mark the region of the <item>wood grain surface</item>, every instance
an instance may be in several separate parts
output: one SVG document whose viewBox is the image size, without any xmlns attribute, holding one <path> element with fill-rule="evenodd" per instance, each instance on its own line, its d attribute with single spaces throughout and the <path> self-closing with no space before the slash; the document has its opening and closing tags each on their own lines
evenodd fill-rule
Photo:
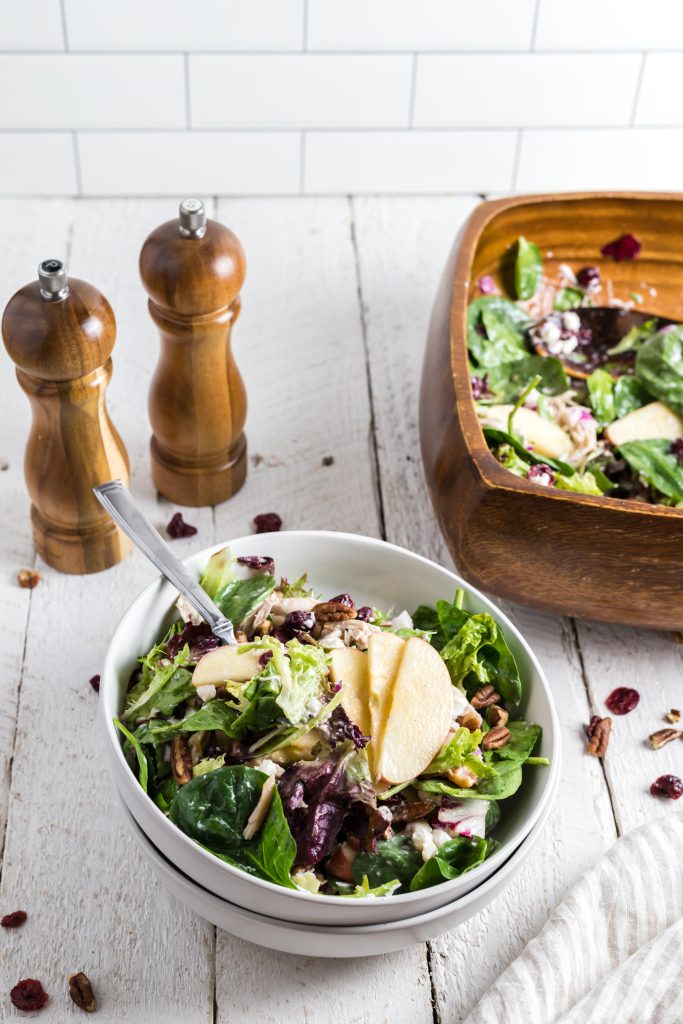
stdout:
<svg viewBox="0 0 683 1024">
<path fill-rule="evenodd" d="M 646 792 L 654 773 L 681 769 L 679 750 L 650 751 L 643 743 L 665 708 L 680 705 L 681 648 L 667 635 L 571 621 L 509 604 L 504 608 L 531 642 L 548 674 L 562 720 L 565 757 L 558 804 L 529 862 L 508 890 L 479 917 L 434 942 L 380 958 L 344 961 L 303 959 L 245 944 L 184 911 L 153 879 L 128 838 L 101 752 L 96 698 L 87 680 L 98 671 L 112 630 L 125 608 L 154 572 L 137 553 L 107 572 L 84 579 L 57 574 L 35 559 L 44 581 L 30 593 L 16 587 L 15 572 L 34 560 L 22 472 L 22 431 L 28 429 L 28 404 L 14 380 L 12 363 L 1 358 L 0 379 L 12 417 L 0 419 L 0 456 L 10 467 L 0 474 L 0 606 L 9 627 L 0 663 L 0 758 L 6 783 L 0 790 L 0 816 L 8 803 L 0 904 L 3 913 L 22 907 L 32 916 L 22 930 L 0 937 L 0 1019 L 19 1019 L 6 994 L 19 977 L 40 977 L 51 997 L 46 1019 L 59 1022 L 75 1019 L 66 992 L 66 974 L 82 968 L 94 982 L 102 1024 L 278 1024 L 303 1021 L 450 1023 L 463 1020 L 483 990 L 536 932 L 560 897 L 621 831 L 671 810 Z M 235 351 L 250 395 L 250 474 L 240 494 L 216 508 L 180 509 L 199 534 L 173 545 L 181 556 L 202 546 L 250 533 L 253 514 L 277 510 L 288 527 L 347 529 L 385 537 L 450 565 L 421 475 L 416 404 L 427 323 L 436 285 L 454 234 L 477 199 L 434 198 L 221 200 L 210 214 L 231 225 L 252 257 Z M 108 403 L 130 453 L 133 492 L 159 528 L 179 508 L 157 497 L 149 474 L 146 396 L 159 344 L 137 274 L 136 259 L 147 225 L 164 219 L 165 200 L 34 201 L 0 202 L 8 244 L 0 254 L 1 278 L 10 296 L 34 264 L 36 246 L 67 256 L 75 274 L 98 281 L 116 311 L 120 331 Z M 616 722 L 605 766 L 584 754 L 583 724 L 591 711 L 604 711 L 604 698 L 613 685 L 636 685 L 642 692 L 640 708 Z M 249 358 L 258 341 L 263 361 Z"/>
</svg>

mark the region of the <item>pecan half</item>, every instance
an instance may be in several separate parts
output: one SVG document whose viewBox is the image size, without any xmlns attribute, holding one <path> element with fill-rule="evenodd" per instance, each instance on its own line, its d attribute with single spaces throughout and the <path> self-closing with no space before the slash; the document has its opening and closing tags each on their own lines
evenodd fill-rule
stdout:
<svg viewBox="0 0 683 1024">
<path fill-rule="evenodd" d="M 586 749 L 586 753 L 599 757 L 603 757 L 606 752 L 610 735 L 612 721 L 610 717 L 605 717 L 594 723 L 592 718 L 591 723 L 591 730 Z"/>
<path fill-rule="evenodd" d="M 460 726 L 465 728 L 472 732 L 476 731 L 480 726 L 482 720 L 480 715 L 475 711 L 468 711 L 458 719 Z"/>
<path fill-rule="evenodd" d="M 509 717 L 508 711 L 498 705 L 492 705 L 487 709 L 486 716 L 486 720 L 491 727 L 500 726 L 504 726 L 507 724 Z"/>
<path fill-rule="evenodd" d="M 260 635 L 263 636 L 270 634 L 273 630 L 273 623 L 269 619 L 265 619 L 258 627 L 257 625 L 255 632 Z"/>
<path fill-rule="evenodd" d="M 318 647 L 322 646 L 320 644 L 310 633 L 300 631 L 295 634 L 296 638 L 303 644 L 306 644 Z"/>
<path fill-rule="evenodd" d="M 69 994 L 73 1002 L 82 1010 L 89 1013 L 95 1012 L 97 1006 L 91 983 L 86 974 L 82 971 L 70 976 L 68 980 L 68 986 Z"/>
<path fill-rule="evenodd" d="M 673 723 L 679 722 L 681 718 L 681 714 L 680 710 L 672 708 L 665 716 L 667 720 Z"/>
<path fill-rule="evenodd" d="M 683 735 L 680 730 L 672 728 L 665 728 L 657 731 L 649 736 L 649 742 L 651 747 L 656 750 L 662 747 L 673 740 L 677 739 Z"/>
<path fill-rule="evenodd" d="M 512 732 L 503 725 L 497 725 L 484 735 L 482 742 L 482 747 L 486 750 L 498 749 L 504 746 L 509 740 Z"/>
<path fill-rule="evenodd" d="M 41 581 L 42 577 L 38 572 L 32 569 L 21 569 L 17 574 L 17 582 L 21 588 L 32 589 L 36 587 Z"/>
<path fill-rule="evenodd" d="M 470 700 L 470 704 L 476 709 L 485 708 L 497 703 L 501 698 L 492 685 L 488 684 L 476 691 Z"/>
<path fill-rule="evenodd" d="M 405 801 L 391 808 L 392 824 L 400 822 L 408 822 L 420 819 L 426 817 L 434 811 L 436 807 L 436 802 L 428 800 L 426 801 L 415 801 L 413 802 Z"/>
<path fill-rule="evenodd" d="M 477 775 L 466 766 L 463 765 L 457 768 L 447 771 L 448 778 L 456 785 L 461 788 L 472 788 L 478 780 Z"/>
<path fill-rule="evenodd" d="M 333 601 L 318 603 L 313 607 L 312 612 L 317 622 L 323 623 L 328 622 L 337 622 L 355 619 L 356 615 L 355 606 Z"/>
<path fill-rule="evenodd" d="M 170 762 L 173 778 L 179 785 L 183 785 L 189 782 L 192 778 L 192 758 L 186 739 L 181 735 L 176 735 L 172 741 Z"/>
<path fill-rule="evenodd" d="M 235 639 L 236 643 L 240 644 L 248 642 L 248 638 L 246 632 L 239 630 L 235 630 Z"/>
</svg>

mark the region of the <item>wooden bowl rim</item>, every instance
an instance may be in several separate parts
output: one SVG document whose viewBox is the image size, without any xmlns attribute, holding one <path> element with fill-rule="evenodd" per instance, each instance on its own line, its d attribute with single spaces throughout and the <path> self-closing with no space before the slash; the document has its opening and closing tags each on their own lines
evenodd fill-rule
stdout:
<svg viewBox="0 0 683 1024">
<path fill-rule="evenodd" d="M 476 410 L 471 390 L 467 343 L 467 311 L 471 272 L 477 247 L 484 229 L 501 213 L 524 205 L 595 201 L 665 201 L 678 204 L 683 203 L 683 193 L 614 191 L 602 192 L 581 192 L 525 194 L 483 201 L 475 208 L 462 228 L 455 263 L 451 303 L 450 332 L 451 368 L 456 404 L 456 412 L 468 444 L 470 456 L 483 484 L 496 491 L 529 493 L 550 502 L 576 503 L 615 512 L 621 511 L 634 516 L 652 517 L 657 516 L 680 518 L 683 514 L 683 508 L 647 504 L 627 499 L 580 494 L 542 485 L 517 476 L 500 464 L 489 450 Z M 468 442 L 475 438 L 480 442 L 480 453 Z"/>
</svg>

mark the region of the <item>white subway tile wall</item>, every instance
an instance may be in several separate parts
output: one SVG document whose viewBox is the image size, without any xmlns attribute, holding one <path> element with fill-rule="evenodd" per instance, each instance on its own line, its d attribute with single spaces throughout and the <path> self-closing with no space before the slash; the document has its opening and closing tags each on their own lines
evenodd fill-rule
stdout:
<svg viewBox="0 0 683 1024">
<path fill-rule="evenodd" d="M 683 146 L 683 0 L 461 0 L 193 0 L 118 0 L 110 5 L 85 0 L 8 0 L 0 24 L 0 195 L 309 194 L 405 192 L 493 193 L 581 188 L 680 189 Z"/>
</svg>

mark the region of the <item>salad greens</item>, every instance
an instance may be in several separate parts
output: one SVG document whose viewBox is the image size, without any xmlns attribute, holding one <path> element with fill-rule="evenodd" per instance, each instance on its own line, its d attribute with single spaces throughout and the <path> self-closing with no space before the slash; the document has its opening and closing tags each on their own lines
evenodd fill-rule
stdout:
<svg viewBox="0 0 683 1024">
<path fill-rule="evenodd" d="M 683 324 L 673 324 L 654 316 L 632 326 L 617 313 L 608 330 L 584 307 L 600 306 L 601 279 L 599 267 L 580 268 L 576 274 L 563 264 L 558 282 L 545 275 L 539 246 L 521 236 L 514 247 L 514 299 L 490 293 L 471 300 L 467 312 L 467 339 L 473 395 L 485 439 L 498 462 L 515 475 L 540 485 L 584 495 L 617 497 L 683 507 Z M 643 300 L 631 293 L 630 304 Z"/>
<path fill-rule="evenodd" d="M 518 667 L 500 627 L 490 614 L 465 610 L 463 591 L 409 614 L 369 610 L 360 619 L 351 598 L 344 594 L 332 602 L 348 610 L 342 618 L 328 618 L 304 575 L 293 584 L 275 579 L 272 559 L 234 559 L 225 548 L 211 557 L 200 582 L 216 601 L 242 616 L 233 620 L 248 638 L 239 646 L 221 647 L 207 625 L 193 621 L 181 599 L 178 603 L 179 621 L 139 661 L 115 725 L 121 734 L 123 751 L 143 790 L 180 830 L 213 855 L 253 876 L 285 887 L 349 898 L 380 897 L 421 889 L 455 877 L 478 866 L 498 846 L 493 833 L 501 816 L 499 804 L 523 786 L 523 766 L 548 763 L 533 754 L 540 741 L 540 727 L 517 717 L 524 690 Z M 389 631 L 405 645 L 428 644 L 434 648 L 446 690 L 453 693 L 452 718 L 440 744 L 418 775 L 393 783 L 378 773 L 376 744 L 348 714 L 353 704 L 353 677 L 349 668 Z M 509 715 L 504 745 L 488 746 L 489 721 L 470 702 L 484 684 L 494 688 L 500 712 Z"/>
</svg>

